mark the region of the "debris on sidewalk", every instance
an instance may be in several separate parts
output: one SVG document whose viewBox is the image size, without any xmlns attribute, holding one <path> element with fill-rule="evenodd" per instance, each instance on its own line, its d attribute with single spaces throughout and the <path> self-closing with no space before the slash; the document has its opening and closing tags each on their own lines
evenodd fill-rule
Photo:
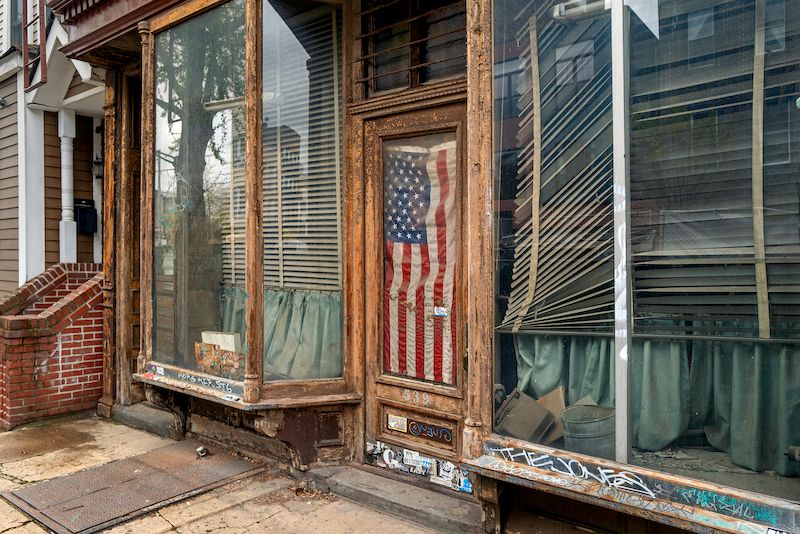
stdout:
<svg viewBox="0 0 800 534">
<path fill-rule="evenodd" d="M 172 532 L 191 533 L 306 533 L 310 531 L 345 534 L 390 532 L 400 534 L 434 532 L 377 512 L 355 502 L 310 488 L 305 483 L 268 470 L 226 484 L 201 494 L 176 502 L 105 531 L 114 534 L 156 534 Z M 54 478 L 141 454 L 157 455 L 159 450 L 167 451 L 175 442 L 99 418 L 90 416 L 81 419 L 69 418 L 46 421 L 0 434 L 0 492 L 17 489 L 35 482 Z M 43 534 L 48 531 L 6 501 L 0 499 L 0 534 Z M 212 454 L 198 459 L 194 449 L 204 444 L 186 442 L 187 451 L 194 461 L 203 462 L 215 456 L 214 448 L 208 447 Z"/>
</svg>

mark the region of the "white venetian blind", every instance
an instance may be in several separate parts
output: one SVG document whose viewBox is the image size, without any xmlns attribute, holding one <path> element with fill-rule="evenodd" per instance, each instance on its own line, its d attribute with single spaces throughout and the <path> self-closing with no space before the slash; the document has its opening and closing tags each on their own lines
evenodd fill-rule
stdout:
<svg viewBox="0 0 800 534">
<path fill-rule="evenodd" d="M 341 193 L 342 168 L 340 83 L 341 77 L 341 18 L 338 9 L 327 6 L 289 18 L 282 18 L 269 3 L 265 3 L 263 172 L 263 222 L 265 287 L 293 289 L 338 290 L 342 284 L 340 255 L 342 202 Z"/>
<path fill-rule="evenodd" d="M 611 116 L 611 72 L 609 60 L 610 26 L 608 18 L 564 24 L 551 18 L 552 5 L 543 3 L 518 16 L 522 22 L 518 40 L 523 49 L 520 59 L 523 72 L 516 87 L 520 114 L 516 140 L 516 187 L 514 221 L 514 257 L 507 311 L 498 327 L 518 332 L 550 330 L 569 331 L 601 331 L 610 329 L 613 318 L 613 230 Z"/>
<path fill-rule="evenodd" d="M 230 172 L 230 180 L 222 184 L 214 204 L 221 234 L 222 269 L 224 285 L 244 287 L 246 263 L 245 258 L 246 251 L 245 190 L 245 140 L 243 108 L 242 109 L 243 98 L 221 104 L 231 108 L 230 115 L 226 115 L 224 130 L 231 130 L 231 138 L 229 158 L 231 163 Z"/>
<path fill-rule="evenodd" d="M 696 6 L 687 2 L 672 6 L 657 45 L 640 23 L 632 27 L 631 68 L 631 181 L 634 312 L 635 329 L 641 334 L 785 337 L 796 337 L 798 280 L 798 205 L 797 150 L 794 138 L 798 132 L 791 106 L 798 93 L 797 80 L 785 71 L 798 60 L 790 45 L 798 39 L 798 30 L 773 23 L 763 35 L 755 23 L 755 3 L 727 1 L 695 12 Z M 765 59 L 764 71 L 754 73 L 754 39 L 764 39 Z M 706 37 L 702 57 L 682 52 L 701 34 Z M 758 241 L 764 249 L 766 268 L 762 280 L 758 280 Z M 753 161 L 753 141 L 762 143 L 763 165 Z M 763 80 L 765 93 L 754 98 L 754 76 Z M 754 129 L 754 109 L 763 115 L 763 131 Z M 764 195 L 761 204 L 755 204 L 754 190 Z M 754 213 L 763 213 L 763 227 L 754 220 Z M 783 7 L 781 2 L 769 1 L 770 7 Z"/>
</svg>

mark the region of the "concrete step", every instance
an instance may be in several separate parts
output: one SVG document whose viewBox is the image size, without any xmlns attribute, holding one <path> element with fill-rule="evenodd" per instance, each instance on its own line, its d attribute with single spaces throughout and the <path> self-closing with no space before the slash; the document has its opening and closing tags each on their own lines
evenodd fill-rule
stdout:
<svg viewBox="0 0 800 534">
<path fill-rule="evenodd" d="M 128 426 L 167 438 L 170 438 L 170 430 L 173 420 L 171 413 L 158 408 L 146 401 L 128 406 L 114 405 L 112 409 L 112 418 Z"/>
<path fill-rule="evenodd" d="M 346 466 L 313 469 L 307 473 L 311 484 L 316 489 L 336 494 L 378 511 L 438 532 L 458 534 L 483 532 L 481 506 L 476 503 L 378 475 L 355 467 Z"/>
</svg>

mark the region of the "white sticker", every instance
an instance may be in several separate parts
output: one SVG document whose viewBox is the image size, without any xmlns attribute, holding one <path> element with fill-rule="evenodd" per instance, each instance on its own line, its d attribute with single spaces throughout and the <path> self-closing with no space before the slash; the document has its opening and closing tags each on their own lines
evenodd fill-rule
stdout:
<svg viewBox="0 0 800 534">
<path fill-rule="evenodd" d="M 435 306 L 434 309 L 434 317 L 441 317 L 445 318 L 449 316 L 449 311 L 447 307 L 439 306 Z"/>
<path fill-rule="evenodd" d="M 400 463 L 394 458 L 394 453 L 395 452 L 388 448 L 383 451 L 383 460 L 385 464 L 388 468 L 395 469 L 400 468 Z"/>
<path fill-rule="evenodd" d="M 400 432 L 407 433 L 407 419 L 406 417 L 390 414 L 388 414 L 387 421 L 387 427 L 391 430 Z"/>
<path fill-rule="evenodd" d="M 421 465 L 420 457 L 418 452 L 406 449 L 403 449 L 403 463 L 410 466 L 417 467 Z"/>
<path fill-rule="evenodd" d="M 163 376 L 165 373 L 164 368 L 160 366 L 156 366 L 156 373 Z"/>
<path fill-rule="evenodd" d="M 438 475 L 445 480 L 452 481 L 455 475 L 455 468 L 454 464 L 448 461 L 444 461 L 439 463 L 439 471 Z"/>
</svg>

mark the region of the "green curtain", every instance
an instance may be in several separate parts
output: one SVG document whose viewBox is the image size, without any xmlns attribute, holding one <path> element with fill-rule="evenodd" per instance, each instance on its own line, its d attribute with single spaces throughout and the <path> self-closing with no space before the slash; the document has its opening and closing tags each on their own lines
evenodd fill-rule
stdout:
<svg viewBox="0 0 800 534">
<path fill-rule="evenodd" d="M 223 309 L 221 330 L 225 332 L 234 332 L 239 333 L 244 353 L 246 351 L 246 346 L 247 342 L 245 332 L 245 308 L 247 295 L 246 291 L 242 288 L 234 286 L 224 286 L 222 290 L 222 301 Z"/>
<path fill-rule="evenodd" d="M 784 476 L 800 476 L 800 467 L 782 454 L 788 446 L 800 444 L 800 349 L 797 345 L 774 343 L 759 343 L 728 341 L 694 341 L 693 368 L 697 370 L 698 379 L 692 393 L 706 402 L 705 420 L 696 423 L 702 423 L 708 440 L 714 447 L 728 452 L 733 463 L 756 471 L 771 469 Z"/>
<path fill-rule="evenodd" d="M 517 359 L 518 389 L 533 397 L 538 398 L 560 386 L 565 386 L 565 403 L 571 405 L 589 394 L 598 405 L 613 406 L 614 400 L 614 361 L 613 340 L 608 338 L 581 336 L 531 335 L 515 335 L 514 340 Z"/>
<path fill-rule="evenodd" d="M 787 344 L 751 343 L 724 340 L 702 341 L 636 340 L 629 356 L 631 421 L 634 446 L 644 450 L 660 450 L 668 446 L 690 428 L 703 429 L 710 444 L 719 449 L 728 452 L 733 463 L 756 471 L 771 469 L 784 476 L 798 476 L 800 469 L 782 454 L 788 446 L 800 444 L 800 346 Z M 614 406 L 614 390 L 613 339 L 580 336 L 516 335 L 514 339 L 517 359 L 518 388 L 537 399 L 559 386 L 565 386 L 567 406 L 589 394 L 599 405 Z"/>
<path fill-rule="evenodd" d="M 341 377 L 343 362 L 341 293 L 272 289 L 266 288 L 264 296 L 264 371 L 266 379 L 307 379 Z M 247 294 L 242 288 L 226 286 L 223 290 L 223 307 L 222 330 L 229 332 L 239 332 L 242 338 L 243 351 L 247 350 L 245 331 L 245 305 Z"/>
<path fill-rule="evenodd" d="M 266 289 L 264 296 L 264 369 L 265 379 L 311 379 L 340 377 L 342 373 L 343 358 L 342 335 L 343 331 L 341 293 L 292 290 Z"/>
<path fill-rule="evenodd" d="M 634 446 L 644 450 L 653 451 L 663 449 L 683 434 L 689 427 L 690 397 L 689 368 L 686 342 L 662 340 L 635 340 L 629 356 L 629 371 L 630 375 L 629 390 L 632 432 Z"/>
</svg>

